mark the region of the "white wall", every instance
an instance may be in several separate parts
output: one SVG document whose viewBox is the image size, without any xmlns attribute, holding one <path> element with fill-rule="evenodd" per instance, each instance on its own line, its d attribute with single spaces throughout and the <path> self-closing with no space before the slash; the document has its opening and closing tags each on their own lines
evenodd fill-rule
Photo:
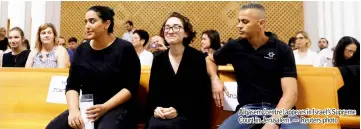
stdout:
<svg viewBox="0 0 361 129">
<path fill-rule="evenodd" d="M 329 47 L 336 47 L 338 40 L 344 36 L 351 36 L 355 38 L 360 41 L 361 37 L 361 2 L 357 1 L 304 1 L 304 16 L 305 30 L 309 33 L 312 43 L 312 50 L 319 50 L 318 45 L 318 41 L 321 37 L 325 37 L 329 42 Z"/>
<path fill-rule="evenodd" d="M 46 1 L 45 16 L 45 21 L 46 23 L 50 23 L 54 24 L 55 27 L 57 31 L 59 37 L 60 33 L 60 26 L 61 10 L 61 1 L 48 1 L 47 3 Z"/>
<path fill-rule="evenodd" d="M 8 18 L 8 1 L 0 1 L 0 27 L 5 27 L 7 30 Z"/>
<path fill-rule="evenodd" d="M 30 1 L 26 1 L 25 6 L 25 27 L 23 28 L 24 30 L 23 29 L 25 37 L 25 38 L 29 40 L 31 37 L 31 12 L 32 2 Z"/>
<path fill-rule="evenodd" d="M 17 27 L 19 27 L 24 30 L 25 26 L 25 18 L 26 6 L 25 1 L 9 1 L 8 8 L 8 16 L 10 20 L 10 28 Z"/>
</svg>

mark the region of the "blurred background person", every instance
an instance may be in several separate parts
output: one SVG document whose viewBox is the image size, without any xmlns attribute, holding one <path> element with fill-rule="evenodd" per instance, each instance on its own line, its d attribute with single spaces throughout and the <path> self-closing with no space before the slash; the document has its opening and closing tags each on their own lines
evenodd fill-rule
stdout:
<svg viewBox="0 0 361 129">
<path fill-rule="evenodd" d="M 10 47 L 12 50 L 12 51 L 3 55 L 3 59 L 2 66 L 5 67 L 25 67 L 25 66 L 30 50 L 24 48 L 24 42 L 25 38 L 24 37 L 24 33 L 22 29 L 18 27 L 13 27 L 15 28 L 10 29 L 8 37 L 9 41 Z"/>
<path fill-rule="evenodd" d="M 32 51 L 31 52 L 26 63 L 26 68 L 67 68 L 69 65 L 69 55 L 66 49 L 62 46 L 56 45 L 57 41 L 57 32 L 54 25 L 50 23 L 46 23 L 38 27 L 36 42 L 36 49 Z"/>
<path fill-rule="evenodd" d="M 298 31 L 295 36 L 296 40 L 296 48 L 298 49 L 293 51 L 294 53 L 295 60 L 297 65 L 312 65 L 316 62 L 317 58 L 317 53 L 314 51 L 310 49 L 311 43 L 311 41 L 307 32 L 303 31 Z"/>
<path fill-rule="evenodd" d="M 67 44 L 66 43 L 66 39 L 64 37 L 60 36 L 58 39 L 58 46 L 62 46 L 67 50 L 69 57 L 70 60 L 69 60 L 71 63 L 73 55 L 73 51 L 72 51 L 69 49 Z"/>
<path fill-rule="evenodd" d="M 129 20 L 125 22 L 124 27 L 126 32 L 123 34 L 122 39 L 123 39 L 130 42 L 132 41 L 132 37 L 134 36 L 132 36 L 135 29 L 134 30 L 133 22 Z"/>
<path fill-rule="evenodd" d="M 328 47 L 328 40 L 325 38 L 321 38 L 318 42 L 318 46 L 320 50 L 317 52 L 319 52 L 324 49 Z"/>
<path fill-rule="evenodd" d="M 148 50 L 153 53 L 154 57 L 155 56 L 164 51 L 168 49 L 168 48 L 165 44 L 165 42 L 163 38 L 157 35 L 155 36 L 153 36 L 150 41 L 150 44 L 148 46 Z"/>
<path fill-rule="evenodd" d="M 206 58 L 208 56 L 208 54 L 212 54 L 221 47 L 220 38 L 219 33 L 215 30 L 207 30 L 203 32 L 202 33 L 202 38 L 201 43 L 202 47 L 201 50 L 204 54 Z"/>
<path fill-rule="evenodd" d="M 30 50 L 30 45 L 28 39 L 25 39 L 24 42 L 24 46 L 23 44 L 24 49 L 29 50 Z"/>
<path fill-rule="evenodd" d="M 292 50 L 296 50 L 297 49 L 296 46 L 296 42 L 295 44 L 296 38 L 295 37 L 291 37 L 288 42 L 288 44 L 291 48 Z"/>
<path fill-rule="evenodd" d="M 150 52 L 144 49 L 147 44 L 149 39 L 149 33 L 144 30 L 138 29 L 140 30 L 136 30 L 133 32 L 132 43 L 136 51 L 141 63 L 141 65 L 152 65 L 153 58 L 153 54 Z"/>
</svg>

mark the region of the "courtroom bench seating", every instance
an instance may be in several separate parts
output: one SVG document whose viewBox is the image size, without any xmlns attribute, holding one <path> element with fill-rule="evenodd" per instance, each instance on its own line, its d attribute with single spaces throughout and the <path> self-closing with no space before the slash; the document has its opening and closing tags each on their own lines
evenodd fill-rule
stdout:
<svg viewBox="0 0 361 129">
<path fill-rule="evenodd" d="M 57 75 L 64 76 L 68 76 L 68 69 L 36 69 L 14 68 L 2 68 L 0 71 L 0 129 L 37 129 L 44 128 L 48 122 L 65 110 L 67 109 L 67 105 L 46 103 L 46 99 L 51 76 Z M 337 97 L 337 89 L 343 85 L 342 78 L 337 70 L 332 68 L 325 68 L 320 69 L 311 67 L 298 67 L 298 78 L 299 92 L 298 100 L 302 100 L 296 104 L 297 108 L 304 108 L 308 107 L 321 108 L 338 108 Z M 148 85 L 150 74 L 150 67 L 142 67 L 142 71 L 138 93 L 138 111 L 144 111 L 146 96 L 148 89 Z M 212 111 L 212 120 L 213 128 L 217 128 L 232 112 L 224 111 L 213 104 Z M 233 73 L 233 68 L 230 66 L 221 66 L 219 69 L 220 77 L 222 81 L 235 81 Z M 340 117 L 340 118 L 341 126 L 354 127 L 361 124 L 360 123 L 359 117 L 352 116 L 350 117 Z M 331 126 L 327 125 L 328 129 L 336 128 L 339 129 L 340 125 Z M 311 129 L 325 126 L 322 125 L 310 125 Z M 317 90 L 308 90 L 304 88 L 312 89 L 316 88 L 324 90 L 321 92 Z M 138 127 L 142 129 L 144 121 L 141 121 Z M 314 97 L 315 94 L 325 97 Z M 325 92 L 329 94 L 322 94 L 322 92 Z M 317 83 L 319 82 L 328 82 L 326 83 Z"/>
</svg>

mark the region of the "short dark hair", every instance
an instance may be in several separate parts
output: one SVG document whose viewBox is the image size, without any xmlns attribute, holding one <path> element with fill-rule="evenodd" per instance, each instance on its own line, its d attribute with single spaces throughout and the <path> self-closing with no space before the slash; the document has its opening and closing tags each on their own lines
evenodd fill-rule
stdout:
<svg viewBox="0 0 361 129">
<path fill-rule="evenodd" d="M 337 45 L 333 54 L 333 63 L 335 67 L 342 66 L 348 64 L 346 65 L 355 65 L 360 63 L 360 43 L 354 38 L 349 36 L 345 36 L 341 38 L 337 44 Z M 344 56 L 344 52 L 347 45 L 351 45 L 349 44 L 355 44 L 357 47 L 356 52 L 350 59 L 346 60 Z M 347 60 L 347 63 L 346 62 Z"/>
<path fill-rule="evenodd" d="M 114 25 L 114 20 L 113 16 L 115 15 L 114 11 L 110 7 L 104 6 L 93 6 L 88 9 L 88 11 L 92 10 L 91 11 L 97 12 L 98 17 L 104 22 L 107 22 L 105 21 L 110 20 L 110 25 L 108 29 L 108 33 L 113 33 Z"/>
<path fill-rule="evenodd" d="M 147 45 L 145 44 L 147 44 L 149 39 L 149 35 L 147 31 L 140 29 L 136 30 L 132 33 L 134 34 L 138 34 L 140 38 L 140 39 L 145 41 L 143 45 L 143 47 Z"/>
<path fill-rule="evenodd" d="M 288 42 L 288 45 L 291 46 L 291 43 L 295 43 L 296 39 L 295 37 L 291 37 Z"/>
<path fill-rule="evenodd" d="M 133 26 L 133 22 L 129 20 L 128 19 L 125 23 L 126 24 L 130 24 L 128 25 Z"/>
<path fill-rule="evenodd" d="M 68 39 L 68 43 L 71 42 L 76 42 L 77 44 L 77 39 L 75 37 L 71 37 Z"/>
<path fill-rule="evenodd" d="M 249 3 L 247 4 L 242 6 L 241 9 L 241 10 L 250 9 L 258 9 L 262 11 L 265 11 L 265 9 L 263 5 L 256 3 Z"/>
<path fill-rule="evenodd" d="M 262 16 L 264 19 L 266 16 L 266 12 L 264 6 L 258 3 L 249 3 L 247 4 L 242 6 L 240 10 L 253 9 L 257 9 L 261 11 L 263 13 Z"/>
<path fill-rule="evenodd" d="M 26 45 L 26 49 L 29 50 L 30 50 L 30 45 L 28 39 L 24 39 L 24 44 Z"/>
<path fill-rule="evenodd" d="M 164 22 L 162 25 L 162 27 L 160 31 L 160 36 L 165 39 L 164 34 L 164 27 L 166 23 L 169 18 L 174 17 L 179 18 L 183 25 L 183 28 L 185 32 L 187 35 L 188 36 L 183 39 L 183 45 L 186 46 L 187 46 L 192 42 L 196 35 L 196 33 L 193 29 L 193 25 L 191 24 L 189 19 L 181 14 L 177 12 L 172 12 Z M 165 41 L 165 45 L 169 45 L 166 40 Z"/>
<path fill-rule="evenodd" d="M 210 40 L 210 48 L 215 49 L 213 50 L 217 50 L 221 47 L 220 43 L 221 44 L 219 33 L 215 30 L 207 30 L 201 33 L 203 34 L 201 35 L 206 34 Z"/>
<path fill-rule="evenodd" d="M 322 39 L 326 40 L 327 45 L 328 44 L 328 40 L 325 38 L 320 38 L 320 41 Z"/>
</svg>

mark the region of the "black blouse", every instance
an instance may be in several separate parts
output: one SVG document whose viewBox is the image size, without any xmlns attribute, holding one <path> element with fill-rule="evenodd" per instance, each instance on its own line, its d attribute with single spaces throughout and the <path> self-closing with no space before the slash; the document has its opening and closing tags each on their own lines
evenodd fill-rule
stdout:
<svg viewBox="0 0 361 129">
<path fill-rule="evenodd" d="M 25 50 L 20 53 L 16 55 L 12 55 L 12 52 L 6 53 L 3 55 L 2 67 L 25 67 L 26 62 L 29 54 L 30 52 L 30 50 Z"/>
<path fill-rule="evenodd" d="M 93 94 L 94 104 L 103 104 L 124 88 L 129 90 L 131 93 L 133 102 L 136 95 L 139 85 L 141 68 L 139 59 L 135 50 L 132 44 L 122 39 L 117 38 L 110 46 L 101 50 L 94 50 L 90 45 L 89 41 L 83 43 L 79 46 L 74 54 L 73 61 L 71 64 L 68 80 L 67 79 L 66 91 L 73 90 L 79 91 L 82 90 L 82 94 Z"/>
<path fill-rule="evenodd" d="M 205 59 L 203 54 L 199 51 L 193 48 L 187 46 L 184 51 L 178 70 L 176 75 L 171 65 L 168 54 L 169 53 L 169 49 L 161 53 L 153 59 L 149 84 L 149 91 L 147 99 L 148 107 L 148 118 L 152 117 L 154 111 L 157 106 L 165 108 L 174 107 L 177 111 L 179 117 L 185 117 L 189 121 L 190 127 L 200 129 L 205 129 L 210 128 L 211 90 L 210 80 L 207 72 Z"/>
</svg>

